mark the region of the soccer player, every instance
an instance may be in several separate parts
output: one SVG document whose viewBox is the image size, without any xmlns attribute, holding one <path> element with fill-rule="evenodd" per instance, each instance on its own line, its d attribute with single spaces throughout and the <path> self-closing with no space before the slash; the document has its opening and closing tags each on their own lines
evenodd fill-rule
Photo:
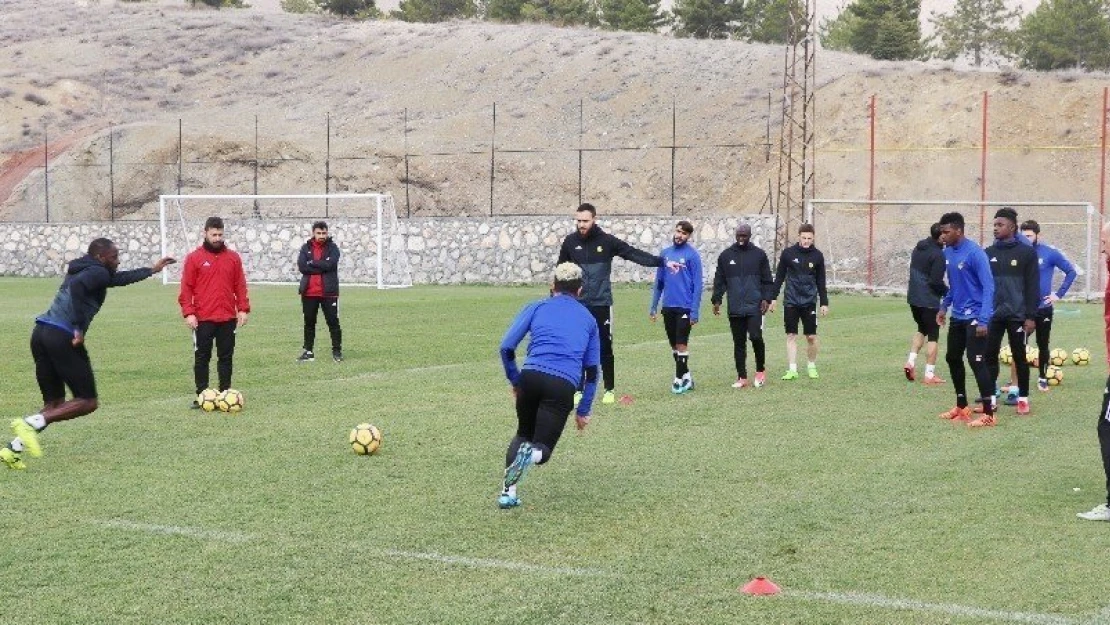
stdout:
<svg viewBox="0 0 1110 625">
<path fill-rule="evenodd" d="M 775 304 L 785 282 L 786 287 L 783 308 L 788 364 L 788 370 L 781 380 L 794 380 L 798 378 L 797 363 L 797 334 L 800 319 L 807 341 L 807 376 L 813 380 L 819 377 L 816 364 L 819 347 L 817 332 L 818 303 L 821 316 L 828 315 L 828 296 L 826 286 L 824 255 L 814 246 L 815 231 L 812 224 L 802 224 L 798 231 L 798 243 L 782 251 L 777 268 L 772 297 L 767 312 L 774 312 Z"/>
<path fill-rule="evenodd" d="M 923 384 L 940 384 L 945 381 L 935 374 L 938 347 L 939 327 L 936 322 L 941 300 L 949 289 L 944 281 L 945 267 L 940 223 L 930 226 L 930 236 L 919 241 L 911 254 L 911 259 L 907 298 L 917 330 L 911 340 L 911 348 L 904 369 L 905 376 L 910 382 L 916 379 L 915 361 L 923 345 L 926 350 L 926 366 Z"/>
<path fill-rule="evenodd" d="M 1106 503 L 1099 504 L 1089 511 L 1077 513 L 1077 517 L 1085 520 L 1098 521 L 1110 521 L 1110 377 L 1108 377 L 1103 396 L 1101 410 L 1098 416 L 1097 431 L 1105 477 L 1107 494 Z M 1104 296 L 1104 331 L 1108 357 L 1107 364 L 1110 365 L 1110 282 L 1108 282 Z M 1110 272 L 1110 222 L 1102 227 L 1100 239 L 1102 253 L 1107 254 L 1106 265 Z"/>
<path fill-rule="evenodd" d="M 1039 240 L 1040 226 L 1036 220 L 1027 220 L 1021 224 L 1021 231 L 1032 244 L 1038 256 L 1039 280 L 1039 304 L 1035 318 L 1035 335 L 1039 353 L 1038 364 L 1039 371 L 1038 380 L 1038 388 L 1042 391 L 1048 391 L 1049 387 L 1046 375 L 1050 354 L 1050 338 L 1054 313 L 1054 303 L 1066 296 L 1077 275 L 1076 269 L 1062 251 Z M 1064 275 L 1063 281 L 1058 289 L 1052 290 L 1054 272 L 1058 268 Z"/>
<path fill-rule="evenodd" d="M 774 282 L 770 270 L 768 257 L 763 250 L 751 243 L 751 226 L 743 222 L 735 230 L 736 243 L 723 251 L 718 257 L 711 300 L 713 307 L 713 314 L 719 316 L 721 303 L 727 292 L 728 304 L 728 317 L 734 345 L 734 359 L 738 377 L 731 387 L 740 388 L 748 387 L 746 352 L 746 340 L 750 337 L 756 365 L 756 371 L 753 386 L 760 387 L 765 384 L 765 343 L 762 335 L 763 325 L 763 315 L 769 308 Z"/>
<path fill-rule="evenodd" d="M 694 384 L 689 369 L 688 339 L 693 327 L 698 323 L 703 286 L 703 272 L 700 254 L 688 241 L 694 230 L 692 223 L 683 219 L 677 223 L 672 239 L 674 244 L 664 249 L 660 254 L 666 263 L 675 263 L 681 268 L 675 273 L 662 266 L 657 268 L 649 314 L 651 321 L 655 322 L 660 299 L 663 304 L 662 311 L 665 329 L 675 362 L 675 375 L 671 389 L 673 393 L 680 394 L 693 390 Z"/>
<path fill-rule="evenodd" d="M 22 451 L 33 457 L 41 457 L 42 451 L 38 435 L 50 424 L 83 416 L 94 412 L 99 405 L 93 369 L 85 344 L 85 337 L 94 318 L 103 306 L 109 288 L 129 285 L 150 277 L 176 261 L 170 257 L 161 258 L 151 267 L 119 272 L 119 249 L 110 239 L 98 238 L 91 242 L 85 255 L 72 261 L 48 311 L 36 317 L 31 337 L 31 350 L 35 365 L 36 378 L 43 398 L 43 407 L 38 413 L 10 422 L 15 438 L 0 450 L 0 460 L 11 469 L 25 469 Z M 66 387 L 73 397 L 66 401 Z"/>
<path fill-rule="evenodd" d="M 995 284 L 994 311 L 989 327 L 986 360 L 991 380 L 995 381 L 999 373 L 999 351 L 1004 336 L 1008 336 L 1017 376 L 1017 413 L 1022 416 L 1030 414 L 1029 393 L 1029 370 L 1025 356 L 1025 344 L 1028 334 L 1034 330 L 1039 290 L 1037 255 L 1033 248 L 1017 239 L 1017 213 L 1011 208 L 1001 208 L 996 212 L 993 224 L 995 242 L 985 250 Z M 993 421 L 982 425 L 994 425 Z"/>
<path fill-rule="evenodd" d="M 583 270 L 573 263 L 561 263 L 556 267 L 550 297 L 527 305 L 515 318 L 500 344 L 500 356 L 514 395 L 518 423 L 516 433 L 508 446 L 503 488 L 498 500 L 499 508 L 506 509 L 520 506 L 516 488 L 529 466 L 547 463 L 550 458 L 573 408 L 575 389 L 584 372 L 585 386 L 576 411 L 576 427 L 582 431 L 589 423 L 592 403 L 596 392 L 600 351 L 600 337 L 597 323 L 592 314 L 576 299 L 583 288 Z M 516 348 L 528 333 L 530 337 L 526 359 L 522 367 L 518 367 L 515 356 Z"/>
<path fill-rule="evenodd" d="M 201 246 L 188 254 L 184 264 L 178 300 L 186 325 L 193 331 L 194 347 L 194 378 L 197 394 L 209 387 L 210 365 L 214 341 L 218 354 L 217 369 L 220 392 L 231 387 L 233 359 L 237 329 L 247 323 L 250 307 L 247 286 L 240 256 L 233 250 L 226 247 L 223 236 L 224 224 L 220 217 L 210 217 L 205 222 L 204 239 Z M 191 408 L 199 409 L 199 403 L 194 399 Z"/>
<path fill-rule="evenodd" d="M 342 363 L 342 333 L 338 313 L 339 282 L 337 269 L 340 258 L 340 250 L 329 235 L 327 222 L 317 220 L 312 227 L 312 237 L 302 246 L 298 256 L 298 268 L 302 275 L 299 286 L 304 320 L 302 354 L 298 357 L 297 362 L 312 362 L 315 358 L 313 351 L 316 331 L 317 314 L 322 309 L 330 333 L 333 361 Z"/>
<path fill-rule="evenodd" d="M 949 287 L 937 315 L 937 326 L 945 325 L 947 308 L 952 307 L 952 319 L 948 331 L 948 343 L 946 356 L 956 394 L 956 407 L 941 414 L 941 418 L 956 421 L 971 421 L 968 425 L 977 427 L 994 424 L 994 385 L 986 366 L 985 355 L 990 320 L 993 316 L 994 282 L 986 255 L 978 245 L 964 236 L 964 218 L 959 212 L 943 214 L 939 220 Z M 965 353 L 979 390 L 979 402 L 983 404 L 984 416 L 972 422 L 966 391 L 965 371 L 963 360 Z"/>
<path fill-rule="evenodd" d="M 604 387 L 603 404 L 615 403 L 615 366 L 612 335 L 612 294 L 611 279 L 612 261 L 617 256 L 643 266 L 658 267 L 666 264 L 662 258 L 636 248 L 616 237 L 603 231 L 596 223 L 596 208 L 588 202 L 579 206 L 575 214 L 576 232 L 569 234 L 562 243 L 556 264 L 572 262 L 580 266 L 583 272 L 581 302 L 586 306 L 597 321 L 601 339 L 601 363 Z M 673 264 L 668 267 L 673 271 L 678 271 L 678 266 Z"/>
</svg>

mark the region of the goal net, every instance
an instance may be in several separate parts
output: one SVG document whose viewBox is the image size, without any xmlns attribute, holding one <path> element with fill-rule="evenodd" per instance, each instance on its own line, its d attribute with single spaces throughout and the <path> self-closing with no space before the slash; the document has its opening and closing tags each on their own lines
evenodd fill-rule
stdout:
<svg viewBox="0 0 1110 625">
<path fill-rule="evenodd" d="M 311 237 L 312 223 L 327 221 L 329 233 L 341 250 L 339 272 L 341 284 L 374 286 L 382 289 L 412 286 L 412 272 L 406 250 L 406 235 L 390 194 L 331 194 L 327 195 L 162 195 L 159 199 L 162 255 L 176 257 L 180 263 L 167 267 L 163 274 L 163 283 L 179 283 L 184 256 L 202 244 L 205 220 L 212 215 L 224 220 L 224 236 L 227 246 L 240 254 L 248 282 L 283 284 L 299 282 L 301 275 L 297 267 L 297 255 L 301 247 Z"/>
<path fill-rule="evenodd" d="M 1017 211 L 1019 224 L 1034 219 L 1041 227 L 1040 242 L 1060 248 L 1075 267 L 1078 275 L 1068 294 L 1069 298 L 1088 300 L 1097 298 L 1099 271 L 1096 264 L 1098 249 L 1098 217 L 1092 204 L 1083 202 L 1004 202 L 901 200 L 862 200 L 813 199 L 806 201 L 805 220 L 816 228 L 816 245 L 825 255 L 828 285 L 847 290 L 865 290 L 883 293 L 906 293 L 910 258 L 915 243 L 929 236 L 930 227 L 946 212 L 960 212 L 965 219 L 965 237 L 986 247 L 993 243 L 993 216 L 999 207 L 1011 207 Z M 1062 273 L 1056 272 L 1054 289 L 1063 279 Z"/>
</svg>

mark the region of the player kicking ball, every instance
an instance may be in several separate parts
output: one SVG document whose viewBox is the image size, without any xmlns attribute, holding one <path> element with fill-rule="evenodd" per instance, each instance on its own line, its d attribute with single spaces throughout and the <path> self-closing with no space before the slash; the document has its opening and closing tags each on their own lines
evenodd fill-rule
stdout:
<svg viewBox="0 0 1110 625">
<path fill-rule="evenodd" d="M 502 339 L 500 353 L 506 377 L 512 386 L 518 422 L 517 430 L 507 449 L 503 488 L 498 500 L 499 508 L 508 509 L 522 505 L 517 493 L 517 485 L 531 466 L 545 463 L 549 460 L 565 426 L 568 416 L 575 406 L 574 397 L 577 384 L 585 371 L 585 384 L 581 400 L 577 403 L 576 426 L 581 431 L 589 424 L 591 407 L 596 393 L 600 360 L 600 337 L 597 323 L 592 314 L 577 298 L 582 288 L 582 269 L 574 263 L 564 262 L 556 267 L 550 297 L 529 304 L 518 314 Z M 530 335 L 524 366 L 517 367 L 515 350 L 526 335 Z"/>
</svg>

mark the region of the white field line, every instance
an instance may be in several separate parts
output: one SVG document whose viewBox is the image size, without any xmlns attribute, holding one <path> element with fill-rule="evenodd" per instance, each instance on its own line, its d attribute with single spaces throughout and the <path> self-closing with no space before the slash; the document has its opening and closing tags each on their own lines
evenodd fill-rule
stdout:
<svg viewBox="0 0 1110 625">
<path fill-rule="evenodd" d="M 239 532 L 206 529 L 184 526 L 162 525 L 142 523 L 121 519 L 106 519 L 98 520 L 94 519 L 88 522 L 103 527 L 133 531 L 152 534 L 171 535 L 177 535 L 204 540 L 220 542 L 244 543 L 257 537 Z"/>
<path fill-rule="evenodd" d="M 1085 622 L 1085 625 L 1110 625 L 1110 606 L 1107 606 L 1097 613 L 1089 620 Z"/>
<path fill-rule="evenodd" d="M 1003 611 L 946 603 L 933 603 L 907 599 L 892 598 L 875 594 L 851 592 L 821 592 L 784 590 L 783 595 L 790 597 L 813 601 L 865 606 L 868 607 L 948 614 L 953 616 L 977 618 L 1013 623 L 1026 623 L 1036 625 L 1076 625 L 1076 619 L 1058 615 Z"/>
<path fill-rule="evenodd" d="M 426 553 L 386 549 L 383 554 L 391 557 L 401 559 L 430 561 L 450 565 L 455 565 L 476 568 L 488 568 L 571 576 L 606 576 L 611 574 L 597 569 L 576 568 L 568 567 L 555 567 L 517 562 L 497 559 L 485 559 L 457 556 L 445 555 L 432 552 Z"/>
</svg>

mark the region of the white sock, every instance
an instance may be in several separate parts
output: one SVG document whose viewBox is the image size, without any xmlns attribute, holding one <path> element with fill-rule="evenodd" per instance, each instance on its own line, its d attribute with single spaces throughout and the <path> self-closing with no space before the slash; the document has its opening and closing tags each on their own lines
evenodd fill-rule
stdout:
<svg viewBox="0 0 1110 625">
<path fill-rule="evenodd" d="M 507 495 L 514 497 L 516 496 L 516 489 L 517 491 L 516 485 L 514 485 L 503 488 L 502 494 Z"/>
<path fill-rule="evenodd" d="M 1018 400 L 1021 401 L 1028 402 L 1028 397 L 1019 397 Z"/>
<path fill-rule="evenodd" d="M 13 452 L 19 453 L 24 450 L 24 446 L 22 441 L 19 437 L 15 437 L 9 444 L 9 445 Z"/>
<path fill-rule="evenodd" d="M 541 449 L 537 448 L 533 448 L 531 454 L 532 452 L 532 464 L 539 464 L 543 458 L 543 454 Z"/>
<path fill-rule="evenodd" d="M 912 351 L 908 353 L 908 357 L 907 362 L 910 365 L 914 365 L 917 357 L 917 353 Z"/>
<path fill-rule="evenodd" d="M 789 371 L 792 372 L 797 372 L 797 367 L 796 363 L 790 363 L 789 366 Z"/>
<path fill-rule="evenodd" d="M 809 369 L 815 369 L 816 367 L 816 362 L 814 361 L 808 361 L 808 365 L 807 365 Z"/>
<path fill-rule="evenodd" d="M 44 429 L 46 425 L 45 419 L 42 414 L 35 414 L 24 418 L 24 422 L 26 423 L 36 430 L 36 432 Z"/>
<path fill-rule="evenodd" d="M 687 371 L 683 376 L 682 380 L 688 380 L 692 379 L 692 377 L 691 372 Z"/>
<path fill-rule="evenodd" d="M 935 365 L 927 364 L 926 367 L 926 377 L 930 378 L 935 377 Z"/>
</svg>

